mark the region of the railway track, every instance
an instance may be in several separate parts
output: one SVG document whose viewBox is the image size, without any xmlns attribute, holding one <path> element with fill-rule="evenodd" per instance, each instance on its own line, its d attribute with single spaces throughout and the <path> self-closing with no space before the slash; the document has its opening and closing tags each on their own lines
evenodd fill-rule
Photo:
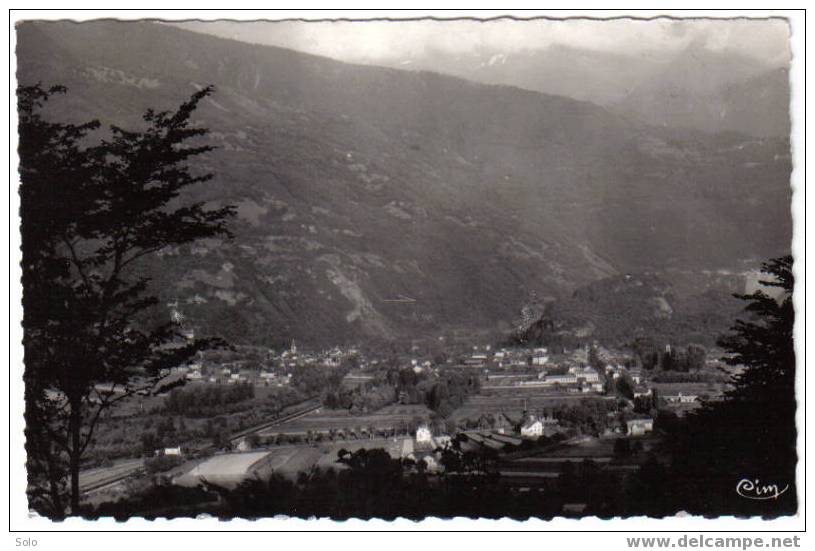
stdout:
<svg viewBox="0 0 815 551">
<path fill-rule="evenodd" d="M 118 484 L 130 477 L 144 472 L 144 466 L 139 466 L 125 473 L 116 475 L 88 484 L 82 486 L 80 490 L 81 494 L 86 496 L 93 493 Z"/>
<path fill-rule="evenodd" d="M 256 426 L 236 432 L 230 438 L 230 442 L 234 443 L 247 436 L 267 429 L 299 418 L 309 414 L 315 411 L 321 407 L 321 403 L 316 400 L 312 400 L 306 407 Z M 145 472 L 144 466 L 140 466 L 124 473 L 112 476 L 86 485 L 81 488 L 81 493 L 86 496 L 93 493 L 118 484 L 130 477 Z M 215 446 L 209 446 L 196 450 L 198 453 L 216 450 Z"/>
<path fill-rule="evenodd" d="M 271 421 L 236 433 L 230 438 L 230 442 L 235 442 L 246 436 L 260 432 L 274 426 L 278 425 L 300 418 L 313 412 L 323 406 L 319 402 L 306 408 Z"/>
</svg>

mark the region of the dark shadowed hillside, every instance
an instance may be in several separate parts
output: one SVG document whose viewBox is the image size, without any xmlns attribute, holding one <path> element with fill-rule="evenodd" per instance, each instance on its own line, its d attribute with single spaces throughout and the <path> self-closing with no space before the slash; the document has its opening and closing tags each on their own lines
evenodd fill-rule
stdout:
<svg viewBox="0 0 815 551">
<path fill-rule="evenodd" d="M 715 344 L 718 335 L 723 334 L 742 309 L 742 305 L 732 294 L 745 292 L 745 274 L 737 274 L 724 271 L 713 273 L 687 272 L 673 270 L 660 273 L 627 273 L 600 279 L 575 289 L 571 296 L 539 306 L 540 315 L 514 335 L 519 342 L 530 343 L 572 345 L 589 339 L 616 345 L 625 344 L 638 337 L 653 338 L 659 342 Z"/>
<path fill-rule="evenodd" d="M 136 126 L 145 108 L 171 109 L 201 86 L 214 83 L 217 92 L 196 113 L 218 149 L 205 159 L 217 177 L 198 192 L 200 200 L 239 206 L 234 243 L 210 242 L 167 252 L 147 266 L 166 302 L 178 299 L 187 318 L 203 331 L 238 341 L 276 344 L 292 338 L 315 344 L 356 340 L 366 336 L 430 335 L 453 328 L 489 329 L 511 321 L 528 293 L 562 298 L 594 280 L 636 270 L 738 268 L 787 250 L 791 238 L 788 140 L 655 129 L 627 120 L 593 104 L 509 87 L 484 85 L 436 74 L 345 64 L 288 50 L 242 44 L 153 23 L 91 23 L 25 23 L 17 28 L 19 83 L 65 84 L 70 93 L 53 101 L 51 114 L 64 120 L 100 119 L 105 123 Z"/>
</svg>

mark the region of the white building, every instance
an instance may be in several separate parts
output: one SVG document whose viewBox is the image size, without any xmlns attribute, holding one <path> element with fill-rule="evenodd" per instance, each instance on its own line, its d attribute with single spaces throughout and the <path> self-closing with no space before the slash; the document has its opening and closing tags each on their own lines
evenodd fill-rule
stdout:
<svg viewBox="0 0 815 551">
<path fill-rule="evenodd" d="M 676 395 L 665 395 L 663 396 L 666 401 L 670 403 L 680 403 L 685 404 L 697 402 L 698 396 L 694 395 L 683 395 L 681 392 Z"/>
<path fill-rule="evenodd" d="M 420 459 L 425 463 L 425 467 L 427 471 L 433 473 L 438 472 L 442 469 L 438 462 L 433 455 L 425 455 Z"/>
<path fill-rule="evenodd" d="M 588 366 L 584 367 L 572 367 L 568 371 L 577 377 L 584 379 L 588 383 L 592 383 L 599 382 L 599 375 L 596 370 L 591 367 Z"/>
<path fill-rule="evenodd" d="M 432 443 L 432 433 L 430 429 L 427 425 L 420 425 L 416 431 L 416 440 L 417 444 L 428 444 Z"/>
<path fill-rule="evenodd" d="M 556 418 L 554 418 L 551 414 L 540 419 L 544 426 L 551 425 L 549 426 L 558 425 L 559 423 Z"/>
<path fill-rule="evenodd" d="M 338 358 L 332 357 L 328 357 L 323 360 L 323 365 L 327 367 L 331 367 L 332 368 L 337 367 L 340 365 L 340 361 Z"/>
<path fill-rule="evenodd" d="M 652 431 L 653 429 L 653 419 L 648 418 L 646 419 L 633 419 L 626 422 L 627 428 L 627 434 L 630 436 L 639 436 Z"/>
<path fill-rule="evenodd" d="M 521 426 L 520 430 L 521 436 L 531 438 L 539 437 L 543 435 L 543 423 L 534 416 L 529 416 Z"/>
<path fill-rule="evenodd" d="M 547 355 L 536 355 L 532 357 L 532 365 L 535 366 L 542 366 L 546 365 L 549 361 L 549 356 Z"/>
<path fill-rule="evenodd" d="M 544 380 L 532 380 L 528 381 L 518 381 L 515 386 L 530 387 L 542 387 L 549 386 L 554 383 L 550 383 Z"/>
<path fill-rule="evenodd" d="M 203 379 L 203 376 L 201 372 L 196 370 L 197 371 L 192 371 L 186 374 L 186 379 L 191 380 L 199 380 Z"/>
<path fill-rule="evenodd" d="M 578 381 L 577 377 L 573 374 L 565 374 L 561 375 L 547 375 L 546 379 L 545 379 L 548 384 L 559 384 L 563 385 L 570 384 L 576 384 Z"/>
</svg>

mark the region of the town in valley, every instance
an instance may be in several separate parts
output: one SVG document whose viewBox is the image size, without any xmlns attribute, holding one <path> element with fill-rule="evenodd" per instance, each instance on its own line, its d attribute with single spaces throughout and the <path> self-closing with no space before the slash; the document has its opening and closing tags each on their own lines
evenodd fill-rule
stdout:
<svg viewBox="0 0 815 551">
<path fill-rule="evenodd" d="M 294 480 L 314 469 L 343 469 L 342 455 L 364 449 L 380 449 L 434 480 L 445 473 L 445 449 L 452 447 L 488 456 L 503 485 L 515 492 L 550 493 L 564 472 L 588 464 L 612 477 L 625 477 L 651 458 L 660 438 L 654 429 L 722 395 L 734 370 L 719 360 L 721 352 L 698 345 L 610 349 L 590 340 L 574 348 L 473 343 L 442 336 L 430 341 L 378 347 L 339 346 L 319 351 L 305 349 L 293 340 L 282 350 L 248 346 L 203 354 L 194 362 L 165 371 L 159 387 L 126 400 L 102 424 L 94 454 L 81 476 L 84 497 L 91 503 L 105 503 L 156 484 L 195 488 L 203 481 L 234 488 L 246 481 L 281 474 Z M 588 503 L 578 500 L 561 503 L 562 513 L 584 513 Z M 184 333 L 192 340 L 195 330 L 173 303 L 172 318 L 185 326 Z"/>
</svg>

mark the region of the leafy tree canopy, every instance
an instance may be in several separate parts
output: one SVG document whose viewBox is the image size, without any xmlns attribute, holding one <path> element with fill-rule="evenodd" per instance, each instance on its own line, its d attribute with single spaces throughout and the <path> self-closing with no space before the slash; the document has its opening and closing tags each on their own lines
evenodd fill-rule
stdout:
<svg viewBox="0 0 815 551">
<path fill-rule="evenodd" d="M 18 88 L 20 178 L 27 440 L 30 468 L 31 504 L 59 517 L 66 508 L 62 494 L 66 469 L 70 474 L 70 506 L 75 515 L 79 505 L 78 473 L 83 455 L 93 441 L 94 428 L 101 414 L 117 401 L 158 382 L 161 370 L 184 363 L 200 350 L 217 344 L 213 339 L 183 340 L 174 322 L 151 323 L 145 314 L 159 304 L 148 288 L 149 279 L 136 269 L 139 259 L 163 249 L 208 237 L 231 236 L 226 224 L 235 211 L 231 206 L 212 209 L 202 203 L 185 202 L 184 190 L 212 179 L 212 173 L 196 173 L 190 162 L 213 149 L 202 141 L 208 130 L 191 124 L 190 117 L 200 101 L 214 91 L 210 86 L 199 91 L 173 111 L 148 111 L 143 115 L 144 129 L 128 130 L 114 126 L 102 137 L 98 120 L 76 125 L 47 120 L 42 107 L 57 94 L 65 94 L 65 87 L 43 88 L 40 84 Z"/>
</svg>

